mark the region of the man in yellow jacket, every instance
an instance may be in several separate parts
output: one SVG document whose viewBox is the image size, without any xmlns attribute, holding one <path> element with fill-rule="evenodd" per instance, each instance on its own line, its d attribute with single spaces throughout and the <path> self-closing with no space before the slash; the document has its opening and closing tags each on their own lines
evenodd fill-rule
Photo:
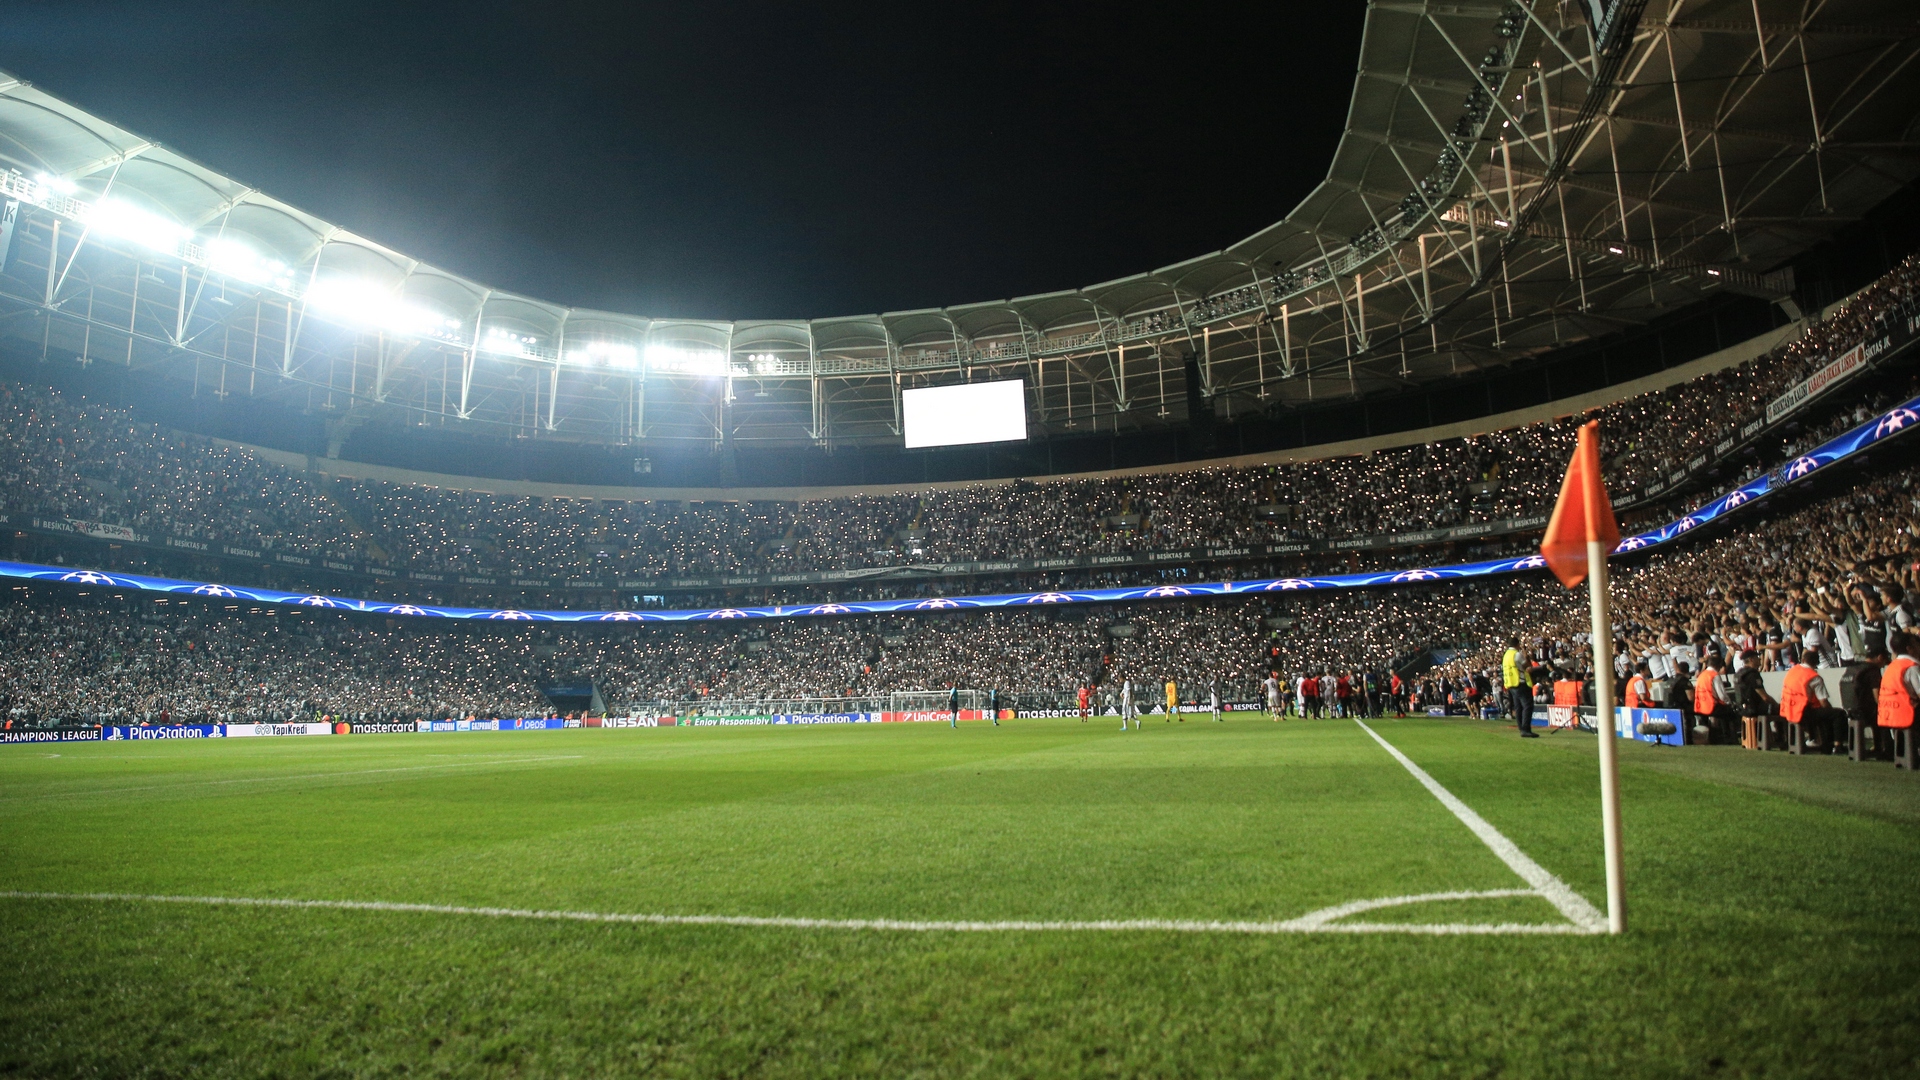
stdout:
<svg viewBox="0 0 1920 1080">
<path fill-rule="evenodd" d="M 1178 712 L 1177 682 L 1170 678 L 1165 685 L 1167 717 L 1170 723 Z M 1184 716 L 1179 719 L 1184 723 Z"/>
<path fill-rule="evenodd" d="M 1533 694 L 1529 666 L 1520 650 L 1518 637 L 1510 637 L 1502 661 L 1503 688 L 1509 700 L 1521 737 L 1534 738 L 1539 737 L 1532 729 Z"/>
</svg>

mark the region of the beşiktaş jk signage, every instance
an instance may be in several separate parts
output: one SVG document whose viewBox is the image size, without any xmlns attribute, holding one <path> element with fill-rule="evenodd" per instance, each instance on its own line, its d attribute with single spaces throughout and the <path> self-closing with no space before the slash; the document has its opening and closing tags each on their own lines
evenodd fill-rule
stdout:
<svg viewBox="0 0 1920 1080">
<path fill-rule="evenodd" d="M 1867 358 L 1867 349 L 1864 343 L 1850 349 L 1817 370 L 1806 379 L 1790 388 L 1766 406 L 1766 423 L 1771 426 L 1864 366 Z M 1882 338 L 1877 343 L 1876 354 L 1886 347 L 1888 339 Z"/>
<path fill-rule="evenodd" d="M 152 537 L 122 526 L 71 518 L 34 518 L 29 519 L 33 528 L 49 532 L 84 535 L 92 538 L 135 543 L 149 543 Z"/>
</svg>

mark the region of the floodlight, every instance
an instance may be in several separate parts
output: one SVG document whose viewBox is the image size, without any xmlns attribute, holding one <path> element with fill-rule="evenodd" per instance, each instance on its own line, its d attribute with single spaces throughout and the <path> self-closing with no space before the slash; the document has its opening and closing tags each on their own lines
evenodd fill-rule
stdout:
<svg viewBox="0 0 1920 1080">
<path fill-rule="evenodd" d="M 537 342 L 535 338 L 529 335 L 517 334 L 496 326 L 489 328 L 477 343 L 479 350 L 493 355 L 532 358 L 536 356 L 532 348 Z"/>
<path fill-rule="evenodd" d="M 283 262 L 263 256 L 244 243 L 227 237 L 217 237 L 207 244 L 207 265 L 213 272 L 253 284 L 270 286 L 285 292 L 292 287 L 291 271 Z"/>
<path fill-rule="evenodd" d="M 328 278 L 315 281 L 303 298 L 305 303 L 349 323 L 414 336 L 448 338 L 461 326 L 458 321 L 416 304 L 401 299 L 385 288 L 370 282 L 347 278 Z"/>
<path fill-rule="evenodd" d="M 95 204 L 85 218 L 88 225 L 103 232 L 164 253 L 178 254 L 180 246 L 191 234 L 191 230 L 162 216 L 117 199 L 106 199 Z"/>
<path fill-rule="evenodd" d="M 591 340 L 570 348 L 565 358 L 570 362 L 586 364 L 597 363 L 620 367 L 633 367 L 638 364 L 639 353 L 632 345 L 603 340 Z"/>
<path fill-rule="evenodd" d="M 648 368 L 659 371 L 712 376 L 722 376 L 728 373 L 727 354 L 719 350 L 707 348 L 695 348 L 675 345 L 655 344 L 646 346 L 645 355 Z"/>
<path fill-rule="evenodd" d="M 65 177 L 44 173 L 34 176 L 35 188 L 32 200 L 43 203 L 54 195 L 73 195 L 77 189 L 77 184 L 72 180 Z"/>
</svg>

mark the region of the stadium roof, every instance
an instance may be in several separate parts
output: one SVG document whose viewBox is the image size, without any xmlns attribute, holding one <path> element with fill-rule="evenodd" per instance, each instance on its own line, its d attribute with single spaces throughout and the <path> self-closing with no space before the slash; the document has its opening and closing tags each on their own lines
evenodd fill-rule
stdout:
<svg viewBox="0 0 1920 1080">
<path fill-rule="evenodd" d="M 1204 390 L 1225 413 L 1369 393 L 1492 367 L 1639 323 L 1725 290 L 1783 299 L 1792 281 L 1776 270 L 1920 174 L 1920 16 L 1909 0 L 1682 0 L 1666 5 L 1620 0 L 1594 20 L 1576 5 L 1375 1 L 1370 7 L 1345 131 L 1324 181 L 1281 220 L 1229 248 L 1130 277 L 1052 293 L 919 310 L 801 320 L 689 320 L 589 310 L 492 289 L 347 231 L 19 81 L 0 76 L 0 189 L 21 208 L 0 288 L 0 327 L 51 354 L 112 360 L 333 411 L 342 435 L 377 416 L 596 440 L 888 442 L 896 437 L 901 386 L 1023 375 L 1040 429 L 1149 427 L 1185 418 L 1183 360 L 1199 359 Z M 1284 76 L 1271 102 L 1248 102 L 1249 123 L 1285 139 Z"/>
</svg>

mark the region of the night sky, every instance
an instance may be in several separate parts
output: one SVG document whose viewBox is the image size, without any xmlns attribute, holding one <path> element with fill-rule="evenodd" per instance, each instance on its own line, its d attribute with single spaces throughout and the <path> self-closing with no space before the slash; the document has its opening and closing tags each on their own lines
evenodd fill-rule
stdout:
<svg viewBox="0 0 1920 1080">
<path fill-rule="evenodd" d="M 1277 220 L 1324 175 L 1350 96 L 1365 6 L 1355 0 L 1314 15 L 1293 4 L 481 4 L 167 4 L 72 1 L 10 10 L 4 68 L 54 94 L 344 227 L 483 283 L 565 303 L 667 317 L 755 318 L 841 315 L 962 303 L 1092 284 L 1215 250 Z"/>
</svg>

